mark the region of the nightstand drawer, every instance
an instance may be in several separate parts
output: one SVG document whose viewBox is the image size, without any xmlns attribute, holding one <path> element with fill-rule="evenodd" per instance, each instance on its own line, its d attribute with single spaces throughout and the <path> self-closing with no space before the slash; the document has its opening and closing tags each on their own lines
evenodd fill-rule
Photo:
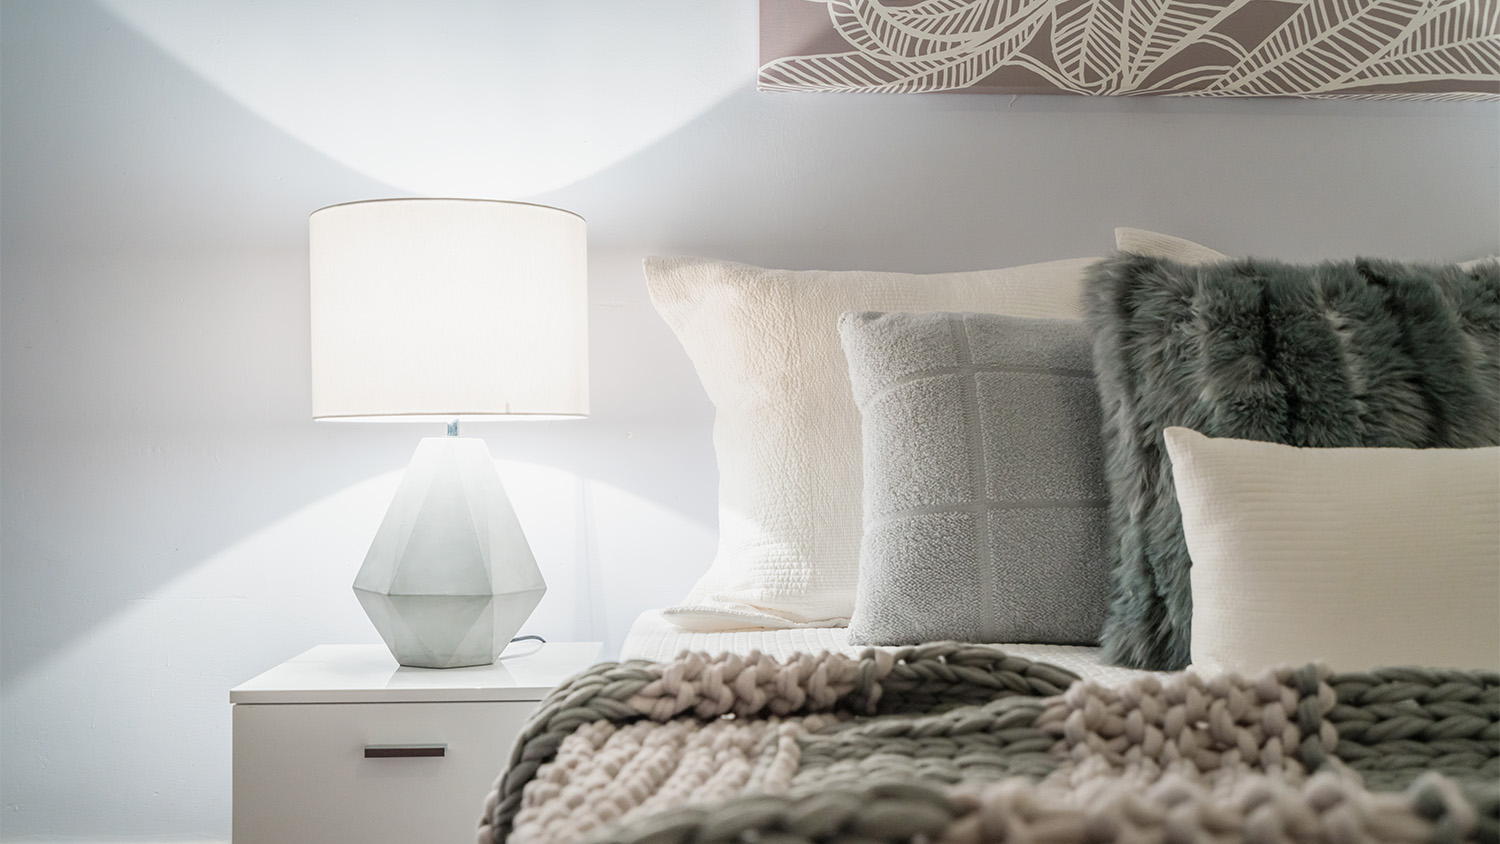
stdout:
<svg viewBox="0 0 1500 844">
<path fill-rule="evenodd" d="M 506 763 L 511 747 L 527 716 L 540 704 L 535 701 L 479 702 L 276 704 L 241 704 L 233 707 L 234 753 L 234 844 L 340 844 L 344 842 L 473 842 L 485 794 Z M 418 753 L 443 755 L 409 755 L 378 751 L 367 759 L 366 748 L 421 748 Z"/>
</svg>

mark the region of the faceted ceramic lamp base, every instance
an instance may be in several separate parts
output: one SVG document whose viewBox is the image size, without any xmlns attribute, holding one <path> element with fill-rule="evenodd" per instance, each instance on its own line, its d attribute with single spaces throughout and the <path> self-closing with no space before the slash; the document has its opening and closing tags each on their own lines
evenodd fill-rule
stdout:
<svg viewBox="0 0 1500 844">
<path fill-rule="evenodd" d="M 546 587 L 483 440 L 449 437 L 422 439 L 354 583 L 354 591 L 383 640 L 402 666 L 444 668 L 493 663 L 541 600 Z"/>
</svg>

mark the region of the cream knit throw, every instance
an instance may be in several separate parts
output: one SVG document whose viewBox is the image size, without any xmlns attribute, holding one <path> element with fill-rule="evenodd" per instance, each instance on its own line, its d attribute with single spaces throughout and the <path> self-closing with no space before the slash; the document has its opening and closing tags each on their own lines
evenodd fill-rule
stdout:
<svg viewBox="0 0 1500 844">
<path fill-rule="evenodd" d="M 1254 678 L 1177 673 L 1162 680 L 1148 676 L 1114 689 L 1080 681 L 1062 669 L 971 644 L 937 643 L 860 656 L 801 655 L 785 664 L 766 656 L 684 654 L 672 662 L 598 665 L 554 693 L 526 726 L 507 771 L 487 800 L 478 841 L 647 844 L 811 844 L 815 842 L 1127 842 L 1500 841 L 1500 674 L 1408 669 L 1336 675 L 1318 666 L 1278 669 Z"/>
</svg>

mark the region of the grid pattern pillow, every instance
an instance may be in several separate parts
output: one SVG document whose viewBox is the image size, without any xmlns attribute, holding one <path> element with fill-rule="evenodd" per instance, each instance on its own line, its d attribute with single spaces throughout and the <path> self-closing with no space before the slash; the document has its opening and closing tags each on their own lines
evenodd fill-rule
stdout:
<svg viewBox="0 0 1500 844">
<path fill-rule="evenodd" d="M 1087 330 L 1079 320 L 1026 319 L 984 314 L 846 314 L 839 324 L 857 407 L 862 411 L 865 528 L 850 641 L 856 644 L 908 644 L 944 639 L 984 642 L 1096 644 L 1107 604 L 1106 510 L 1098 407 Z"/>
</svg>

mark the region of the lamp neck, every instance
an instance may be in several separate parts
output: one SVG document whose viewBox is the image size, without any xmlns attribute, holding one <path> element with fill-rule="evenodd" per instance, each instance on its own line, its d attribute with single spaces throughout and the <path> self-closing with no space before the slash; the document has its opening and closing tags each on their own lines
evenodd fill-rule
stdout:
<svg viewBox="0 0 1500 844">
<path fill-rule="evenodd" d="M 449 422 L 447 428 L 447 436 L 452 437 L 459 437 L 459 418 L 455 418 Z"/>
</svg>

